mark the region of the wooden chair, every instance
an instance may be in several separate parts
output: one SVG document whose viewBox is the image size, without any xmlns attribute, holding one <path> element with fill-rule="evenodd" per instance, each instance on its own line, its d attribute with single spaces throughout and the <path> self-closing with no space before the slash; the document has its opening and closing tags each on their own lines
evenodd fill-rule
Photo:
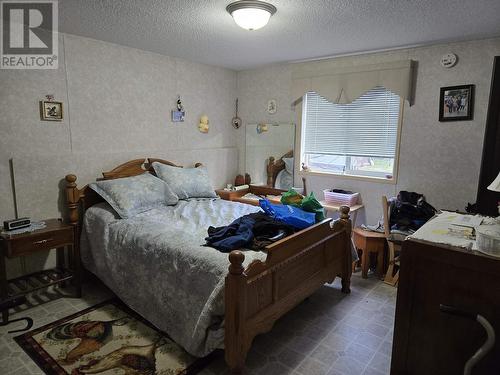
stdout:
<svg viewBox="0 0 500 375">
<path fill-rule="evenodd" d="M 398 241 L 394 241 L 391 237 L 389 219 L 389 206 L 388 201 L 386 196 L 382 196 L 383 217 L 384 225 L 384 232 L 388 247 L 389 252 L 388 267 L 384 282 L 393 286 L 397 286 L 399 278 L 399 254 L 401 250 L 401 245 Z M 395 270 L 396 265 L 398 267 L 396 271 Z"/>
</svg>

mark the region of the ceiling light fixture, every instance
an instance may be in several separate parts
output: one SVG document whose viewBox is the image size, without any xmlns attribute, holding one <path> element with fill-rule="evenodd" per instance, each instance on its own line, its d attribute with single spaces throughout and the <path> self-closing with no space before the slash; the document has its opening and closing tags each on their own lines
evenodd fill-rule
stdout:
<svg viewBox="0 0 500 375">
<path fill-rule="evenodd" d="M 268 22 L 271 16 L 276 13 L 277 9 L 271 4 L 261 1 L 241 0 L 229 4 L 226 8 L 227 12 L 232 16 L 236 24 L 241 27 L 248 30 L 256 30 L 265 26 Z"/>
</svg>

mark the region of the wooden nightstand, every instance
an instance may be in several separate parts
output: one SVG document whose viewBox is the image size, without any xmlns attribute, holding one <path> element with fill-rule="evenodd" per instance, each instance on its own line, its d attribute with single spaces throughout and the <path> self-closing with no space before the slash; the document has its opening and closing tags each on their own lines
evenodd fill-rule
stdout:
<svg viewBox="0 0 500 375">
<path fill-rule="evenodd" d="M 4 231 L 0 233 L 0 302 L 4 302 L 27 294 L 36 290 L 45 288 L 52 285 L 59 284 L 72 280 L 76 289 L 74 297 L 80 298 L 81 294 L 80 260 L 78 252 L 78 246 L 75 246 L 75 227 L 64 223 L 59 219 L 47 219 L 45 228 L 20 234 L 10 234 Z M 25 256 L 38 251 L 57 249 L 57 267 L 53 269 L 40 271 L 10 280 L 6 279 L 5 257 L 10 258 Z M 71 270 L 65 267 L 65 247 L 69 250 L 68 257 L 72 266 Z M 3 322 L 8 319 L 8 310 L 2 313 Z"/>
<path fill-rule="evenodd" d="M 241 197 L 249 192 L 249 189 L 247 189 L 236 191 L 232 191 L 221 189 L 219 189 L 215 191 L 218 196 L 223 199 L 231 201 L 237 198 Z"/>
<path fill-rule="evenodd" d="M 243 198 L 248 192 L 257 196 L 266 197 L 272 203 L 277 204 L 281 204 L 280 200 L 281 194 L 286 191 L 283 190 L 272 188 L 266 186 L 262 186 L 250 185 L 249 189 L 245 189 L 236 191 L 230 191 L 221 189 L 216 191 L 217 195 L 221 198 L 225 200 L 233 201 L 252 205 L 259 206 L 259 201 L 256 197 L 255 199 L 249 198 Z"/>
</svg>

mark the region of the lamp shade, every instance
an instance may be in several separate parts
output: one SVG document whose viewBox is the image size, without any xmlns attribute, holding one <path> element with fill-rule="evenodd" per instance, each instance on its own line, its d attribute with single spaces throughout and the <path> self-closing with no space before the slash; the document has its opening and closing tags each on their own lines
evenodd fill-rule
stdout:
<svg viewBox="0 0 500 375">
<path fill-rule="evenodd" d="M 230 4 L 226 8 L 227 12 L 231 14 L 236 24 L 241 27 L 248 30 L 256 30 L 265 26 L 268 22 L 271 16 L 276 12 L 276 8 L 271 4 L 261 1 L 241 0 Z"/>
<path fill-rule="evenodd" d="M 500 172 L 497 177 L 495 179 L 487 188 L 489 190 L 497 192 L 500 192 Z"/>
</svg>

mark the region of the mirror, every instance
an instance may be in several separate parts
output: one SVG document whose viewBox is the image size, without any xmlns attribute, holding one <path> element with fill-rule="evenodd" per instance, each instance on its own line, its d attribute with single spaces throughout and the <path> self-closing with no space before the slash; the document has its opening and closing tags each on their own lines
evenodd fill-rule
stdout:
<svg viewBox="0 0 500 375">
<path fill-rule="evenodd" d="M 294 155 L 295 133 L 295 124 L 286 123 L 282 124 L 246 124 L 245 165 L 246 173 L 250 174 L 252 185 L 262 185 L 287 190 L 293 186 Z"/>
</svg>

